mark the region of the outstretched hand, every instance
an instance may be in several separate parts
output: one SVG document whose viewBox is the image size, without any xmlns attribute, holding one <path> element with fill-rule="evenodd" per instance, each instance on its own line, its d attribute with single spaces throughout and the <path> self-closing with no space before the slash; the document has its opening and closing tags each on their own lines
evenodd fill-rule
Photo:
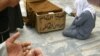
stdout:
<svg viewBox="0 0 100 56">
<path fill-rule="evenodd" d="M 19 37 L 20 33 L 18 31 L 17 33 L 10 37 L 6 42 L 7 49 L 8 55 L 9 56 L 25 56 L 28 52 L 30 49 L 28 48 L 27 47 L 31 44 L 26 42 L 24 43 L 15 43 L 15 40 Z"/>
<path fill-rule="evenodd" d="M 6 44 L 7 48 L 8 56 L 43 56 L 43 54 L 41 48 L 35 48 L 31 49 L 27 47 L 30 46 L 32 44 L 28 42 L 21 43 L 17 43 L 17 41 L 15 44 L 15 40 L 19 37 L 20 33 L 18 32 L 13 35 L 8 39 L 7 38 Z"/>
</svg>

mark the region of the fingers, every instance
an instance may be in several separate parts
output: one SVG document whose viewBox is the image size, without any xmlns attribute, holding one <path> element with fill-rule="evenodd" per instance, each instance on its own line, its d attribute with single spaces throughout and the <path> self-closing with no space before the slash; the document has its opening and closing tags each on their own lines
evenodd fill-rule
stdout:
<svg viewBox="0 0 100 56">
<path fill-rule="evenodd" d="M 29 50 L 25 50 L 27 51 L 23 52 L 24 54 L 24 56 L 28 56 L 26 55 L 31 51 Z"/>
<path fill-rule="evenodd" d="M 39 48 L 34 48 L 36 49 L 31 49 L 27 54 L 26 56 L 43 56 L 42 50 Z"/>
<path fill-rule="evenodd" d="M 42 52 L 41 48 L 36 48 L 32 49 L 24 48 L 24 56 L 43 56 L 43 52 Z"/>
<path fill-rule="evenodd" d="M 22 48 L 23 55 L 26 56 L 29 52 L 31 49 L 31 45 L 30 47 L 31 43 L 29 42 L 21 42 L 17 41 L 13 43 L 16 44 L 17 44 L 21 46 Z"/>
<path fill-rule="evenodd" d="M 18 44 L 20 44 L 24 49 L 24 47 L 28 47 L 31 48 L 29 47 L 31 44 L 31 42 L 24 42 L 16 41 L 13 43 Z"/>
<path fill-rule="evenodd" d="M 13 35 L 8 39 L 7 38 L 7 42 L 11 43 L 15 43 L 14 42 L 20 35 L 20 33 L 18 32 Z"/>
<path fill-rule="evenodd" d="M 43 56 L 43 53 L 41 48 L 36 48 L 32 49 L 28 46 L 26 44 L 23 48 L 24 56 Z"/>
<path fill-rule="evenodd" d="M 27 54 L 26 56 L 35 56 L 34 49 L 31 49 Z"/>
<path fill-rule="evenodd" d="M 21 44 L 23 49 L 24 56 L 26 56 L 29 52 L 31 49 L 30 45 L 32 44 L 28 42 L 23 43 Z"/>
<path fill-rule="evenodd" d="M 43 56 L 43 53 L 41 48 L 35 48 L 34 50 L 35 56 Z"/>
<path fill-rule="evenodd" d="M 31 43 L 29 42 L 23 42 L 25 43 L 21 43 L 22 47 L 26 47 L 31 45 Z"/>
<path fill-rule="evenodd" d="M 23 52 L 26 52 L 27 50 L 31 50 L 31 48 L 27 47 L 23 47 Z"/>
</svg>

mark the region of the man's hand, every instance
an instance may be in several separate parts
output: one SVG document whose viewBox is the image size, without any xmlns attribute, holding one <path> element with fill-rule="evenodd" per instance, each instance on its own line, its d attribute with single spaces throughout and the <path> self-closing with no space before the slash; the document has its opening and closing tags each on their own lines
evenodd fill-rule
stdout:
<svg viewBox="0 0 100 56">
<path fill-rule="evenodd" d="M 30 49 L 28 48 L 27 47 L 31 44 L 29 43 L 15 43 L 15 41 L 19 36 L 20 35 L 18 31 L 16 34 L 15 34 L 6 41 L 7 50 L 8 54 L 8 56 L 24 56 L 28 53 Z"/>
<path fill-rule="evenodd" d="M 9 0 L 9 6 L 12 7 L 16 7 L 14 6 L 18 5 L 20 0 Z"/>
<path fill-rule="evenodd" d="M 24 42 L 26 43 L 18 43 L 16 42 L 15 44 L 15 41 L 19 36 L 20 35 L 18 31 L 17 33 L 12 36 L 8 39 L 7 38 L 6 44 L 7 48 L 8 56 L 43 56 L 42 50 L 39 48 L 35 48 L 31 49 L 27 47 L 32 43 Z"/>
</svg>

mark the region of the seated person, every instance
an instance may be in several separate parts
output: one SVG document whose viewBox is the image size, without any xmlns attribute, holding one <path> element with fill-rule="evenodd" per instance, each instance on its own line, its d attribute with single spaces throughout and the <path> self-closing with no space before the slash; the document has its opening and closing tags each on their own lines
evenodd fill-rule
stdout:
<svg viewBox="0 0 100 56">
<path fill-rule="evenodd" d="M 78 39 L 83 40 L 88 39 L 90 37 L 91 33 L 95 26 L 96 15 L 94 10 L 90 4 L 89 4 L 87 0 L 75 0 L 76 10 L 76 15 L 75 19 L 72 24 L 68 29 L 63 32 L 63 34 L 64 36 Z"/>
</svg>

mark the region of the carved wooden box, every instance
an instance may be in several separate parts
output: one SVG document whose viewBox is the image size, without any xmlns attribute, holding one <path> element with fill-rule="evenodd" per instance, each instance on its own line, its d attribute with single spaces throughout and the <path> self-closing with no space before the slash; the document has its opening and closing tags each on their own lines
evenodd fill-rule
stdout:
<svg viewBox="0 0 100 56">
<path fill-rule="evenodd" d="M 65 25 L 65 20 L 66 16 L 64 11 L 59 11 L 59 12 L 48 14 L 36 14 L 36 28 L 38 32 L 46 32 L 53 31 L 57 30 L 64 29 Z"/>
<path fill-rule="evenodd" d="M 57 30 L 64 29 L 65 25 L 65 22 L 66 14 L 62 9 L 57 6 L 53 4 L 48 1 L 44 1 L 46 2 L 32 3 L 27 2 L 26 4 L 28 16 L 29 20 L 30 18 L 30 23 L 32 23 L 33 27 L 35 27 L 37 31 L 41 33 L 42 32 L 46 32 L 53 31 Z"/>
</svg>

